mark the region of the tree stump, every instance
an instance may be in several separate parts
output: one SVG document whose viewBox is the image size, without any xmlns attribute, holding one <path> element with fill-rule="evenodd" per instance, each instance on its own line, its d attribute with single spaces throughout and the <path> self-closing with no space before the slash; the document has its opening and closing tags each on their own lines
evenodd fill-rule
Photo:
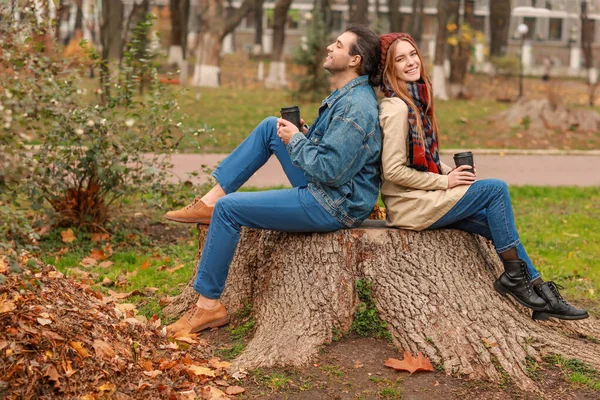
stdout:
<svg viewBox="0 0 600 400">
<path fill-rule="evenodd" d="M 358 300 L 354 284 L 358 278 L 374 281 L 373 296 L 381 318 L 387 323 L 395 345 L 403 351 L 422 352 L 446 372 L 474 378 L 499 381 L 507 376 L 523 390 L 540 390 L 527 374 L 526 356 L 540 361 L 542 356 L 553 353 L 581 360 L 600 370 L 600 325 L 595 317 L 580 321 L 535 322 L 531 320 L 531 311 L 493 291 L 492 282 L 504 269 L 491 244 L 479 236 L 455 230 L 442 230 L 418 232 L 387 228 L 379 221 L 368 220 L 358 228 L 328 233 L 296 234 L 270 231 L 243 229 L 222 300 L 232 314 L 250 301 L 257 322 L 254 336 L 234 363 L 234 367 L 254 368 L 306 363 L 317 352 L 318 346 L 332 342 L 333 331 L 348 332 Z M 194 302 L 197 296 L 192 287 L 194 273 L 187 287 L 164 311 L 166 316 L 178 316 Z M 199 226 L 199 255 L 202 251 L 208 227 Z"/>
</svg>

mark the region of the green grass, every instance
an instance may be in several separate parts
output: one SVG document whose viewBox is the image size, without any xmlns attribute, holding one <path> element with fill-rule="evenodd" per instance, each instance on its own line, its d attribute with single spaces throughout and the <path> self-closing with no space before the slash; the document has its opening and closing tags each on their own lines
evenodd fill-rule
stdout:
<svg viewBox="0 0 600 400">
<path fill-rule="evenodd" d="M 576 358 L 568 359 L 556 354 L 553 354 L 545 357 L 545 361 L 552 363 L 562 369 L 565 375 L 566 380 L 576 385 L 586 386 L 595 391 L 600 391 L 600 374 L 595 370 Z"/>
<path fill-rule="evenodd" d="M 200 101 L 195 101 L 195 91 L 184 92 L 179 97 L 180 111 L 185 123 L 195 128 L 203 128 L 204 132 L 197 136 L 183 140 L 181 145 L 183 150 L 194 152 L 229 152 L 239 145 L 262 119 L 268 116 L 279 116 L 279 110 L 282 106 L 296 104 L 300 105 L 302 118 L 310 125 L 317 116 L 320 102 L 299 102 L 293 99 L 291 92 L 284 90 L 275 90 L 259 88 L 246 89 L 242 88 L 234 90 L 223 88 L 202 88 Z M 508 105 L 504 103 L 499 103 L 492 99 L 480 99 L 476 100 L 456 100 L 436 103 L 436 113 L 440 127 L 443 127 L 444 148 L 460 147 L 468 145 L 470 137 L 476 133 L 484 132 L 487 125 L 486 117 L 506 109 Z"/>
<path fill-rule="evenodd" d="M 351 331 L 356 332 L 359 336 L 368 337 L 384 338 L 391 342 L 391 336 L 387 329 L 386 323 L 380 318 L 372 296 L 373 282 L 364 280 L 357 280 L 355 283 L 359 299 L 359 303 L 357 306 L 352 324 Z"/>
<path fill-rule="evenodd" d="M 600 218 L 600 188 L 588 188 L 566 187 L 555 188 L 533 187 L 510 187 L 515 217 L 521 240 L 531 258 L 545 280 L 554 280 L 566 288 L 563 292 L 566 298 L 590 303 L 596 307 L 596 314 L 598 310 L 597 297 L 600 289 L 600 270 L 597 266 L 600 258 L 600 230 L 597 225 Z"/>
</svg>

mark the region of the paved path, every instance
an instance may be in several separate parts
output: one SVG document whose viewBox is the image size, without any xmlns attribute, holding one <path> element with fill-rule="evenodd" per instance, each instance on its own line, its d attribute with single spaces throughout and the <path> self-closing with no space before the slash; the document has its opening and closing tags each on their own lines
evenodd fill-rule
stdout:
<svg viewBox="0 0 600 400">
<path fill-rule="evenodd" d="M 538 151 L 513 151 L 475 150 L 474 155 L 479 179 L 490 178 L 498 178 L 504 180 L 511 185 L 563 186 L 600 186 L 600 151 L 578 152 Z M 203 164 L 214 168 L 227 154 L 179 154 L 172 156 L 171 160 L 174 165 L 173 170 L 173 182 L 180 178 L 198 184 L 206 181 L 206 177 L 202 176 L 197 178 L 189 179 L 187 173 L 197 170 L 203 175 L 200 170 Z M 268 161 L 244 186 L 251 187 L 270 187 L 284 185 L 289 187 L 289 183 L 275 156 Z M 449 165 L 453 165 L 452 156 L 455 150 L 447 150 L 442 153 L 442 160 Z"/>
</svg>

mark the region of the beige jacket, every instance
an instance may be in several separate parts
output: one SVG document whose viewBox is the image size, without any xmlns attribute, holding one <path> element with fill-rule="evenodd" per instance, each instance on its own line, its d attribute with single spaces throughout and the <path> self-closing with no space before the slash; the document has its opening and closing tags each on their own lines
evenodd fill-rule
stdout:
<svg viewBox="0 0 600 400">
<path fill-rule="evenodd" d="M 448 175 L 452 168 L 442 162 L 442 169 L 443 175 L 415 170 L 407 166 L 408 162 L 409 125 L 408 120 L 408 107 L 400 98 L 384 98 L 380 105 L 380 122 L 382 129 L 383 142 L 382 147 L 382 178 L 381 195 L 386 207 L 388 226 L 420 231 L 428 227 L 445 215 L 465 194 L 469 186 L 463 185 L 448 189 Z"/>
</svg>

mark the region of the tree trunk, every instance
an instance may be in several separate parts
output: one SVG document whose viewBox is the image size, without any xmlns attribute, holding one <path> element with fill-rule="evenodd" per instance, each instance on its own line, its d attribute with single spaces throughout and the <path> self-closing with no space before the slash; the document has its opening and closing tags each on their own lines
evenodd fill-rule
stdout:
<svg viewBox="0 0 600 400">
<path fill-rule="evenodd" d="M 254 14 L 255 24 L 255 35 L 253 53 L 256 57 L 262 55 L 263 51 L 263 0 L 255 0 Z"/>
<path fill-rule="evenodd" d="M 348 0 L 350 14 L 349 19 L 349 24 L 368 24 L 368 12 L 369 0 Z"/>
<path fill-rule="evenodd" d="M 450 87 L 450 92 L 452 97 L 461 97 L 465 95 L 465 89 L 464 84 L 467 70 L 470 58 L 471 49 L 469 44 L 458 40 L 457 45 L 453 46 L 449 56 L 451 68 L 449 77 Z M 456 21 L 458 27 L 457 36 L 460 37 L 461 27 L 460 21 L 459 4 L 459 0 L 449 0 L 448 15 Z M 463 16 L 467 17 L 468 10 L 465 3 L 463 10 Z"/>
<path fill-rule="evenodd" d="M 413 38 L 419 47 L 422 47 L 422 42 L 421 44 L 423 29 L 424 5 L 424 0 L 413 0 L 412 7 L 412 22 L 411 29 L 410 33 Z"/>
<path fill-rule="evenodd" d="M 329 233 L 299 234 L 243 229 L 222 299 L 231 314 L 250 302 L 257 322 L 255 334 L 244 351 L 234 362 L 234 367 L 254 368 L 307 363 L 316 353 L 319 346 L 331 342 L 334 331 L 345 333 L 350 329 L 357 300 L 355 280 L 364 279 L 374 281 L 373 297 L 381 317 L 387 324 L 395 345 L 401 350 L 423 353 L 448 373 L 500 381 L 507 375 L 523 390 L 541 390 L 527 375 L 526 356 L 539 360 L 546 354 L 557 353 L 569 358 L 577 358 L 596 368 L 600 368 L 600 325 L 596 319 L 566 322 L 535 322 L 531 320 L 531 311 L 496 293 L 492 288 L 492 282 L 502 271 L 502 265 L 491 244 L 479 236 L 454 230 L 443 230 L 416 232 L 383 227 L 380 221 L 367 221 L 362 227 Z M 193 277 L 183 293 L 164 309 L 164 316 L 175 317 L 184 312 L 198 298 L 192 287 Z M 208 228 L 199 225 L 199 255 L 203 248 Z"/>
<path fill-rule="evenodd" d="M 224 14 L 223 0 L 203 0 L 201 3 L 202 14 L 200 16 L 200 30 L 198 44 L 199 48 L 193 77 L 192 84 L 196 86 L 201 86 L 216 87 L 220 86 L 220 54 L 223 39 L 237 27 L 241 21 L 253 8 L 255 4 L 255 0 L 245 0 L 240 7 L 233 14 L 226 18 Z"/>
<path fill-rule="evenodd" d="M 509 30 L 511 14 L 511 1 L 490 1 L 490 18 L 489 16 L 491 41 L 490 44 L 490 57 L 501 57 L 506 55 L 509 34 Z"/>
<path fill-rule="evenodd" d="M 123 16 L 124 7 L 121 0 L 102 0 L 102 14 L 101 33 L 100 31 L 102 50 L 103 48 L 103 60 L 114 59 L 121 59 L 122 44 L 123 42 L 122 33 L 124 14 Z"/>
<path fill-rule="evenodd" d="M 110 96 L 110 69 L 109 64 L 111 58 L 116 59 L 120 59 L 122 46 L 122 35 L 123 13 L 124 7 L 121 0 L 102 0 L 102 16 L 100 26 L 100 41 L 102 49 L 102 60 L 100 64 L 100 79 L 102 91 L 101 99 L 104 103 Z"/>
<path fill-rule="evenodd" d="M 268 76 L 265 82 L 265 88 L 282 88 L 287 87 L 287 82 L 285 72 L 286 67 L 283 58 L 283 51 L 285 39 L 285 26 L 287 19 L 287 15 L 292 2 L 292 0 L 278 0 L 275 5 L 274 13 L 273 36 L 273 46 L 271 54 Z"/>
<path fill-rule="evenodd" d="M 400 0 L 389 0 L 389 18 L 390 32 L 402 32 L 403 30 L 401 14 L 399 8 L 400 4 Z"/>
<path fill-rule="evenodd" d="M 170 44 L 168 54 L 168 62 L 170 65 L 175 64 L 181 69 L 184 67 L 186 56 L 188 23 L 188 19 L 190 4 L 190 0 L 170 0 L 169 4 L 171 16 L 171 28 Z"/>
<path fill-rule="evenodd" d="M 444 61 L 446 58 L 446 50 L 447 30 L 446 26 L 448 21 L 446 9 L 447 5 L 446 0 L 438 0 L 438 27 L 437 32 L 432 82 L 433 86 L 433 92 L 435 97 L 442 100 L 448 100 L 448 96 L 446 92 L 444 65 Z"/>
</svg>

